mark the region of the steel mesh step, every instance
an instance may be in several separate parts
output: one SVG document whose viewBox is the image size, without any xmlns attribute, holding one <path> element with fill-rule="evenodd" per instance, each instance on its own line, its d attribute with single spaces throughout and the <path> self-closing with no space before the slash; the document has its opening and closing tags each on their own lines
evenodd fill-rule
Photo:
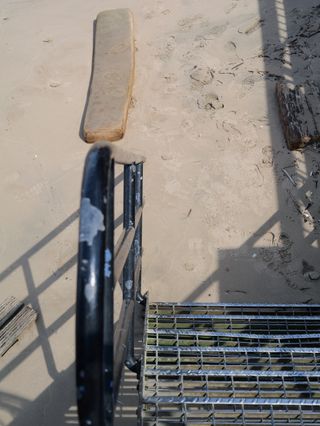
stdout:
<svg viewBox="0 0 320 426">
<path fill-rule="evenodd" d="M 148 306 L 145 327 L 145 345 L 141 389 L 141 425 L 235 425 L 286 425 L 290 424 L 309 425 L 320 424 L 320 305 L 299 305 L 179 304 L 153 303 Z"/>
</svg>

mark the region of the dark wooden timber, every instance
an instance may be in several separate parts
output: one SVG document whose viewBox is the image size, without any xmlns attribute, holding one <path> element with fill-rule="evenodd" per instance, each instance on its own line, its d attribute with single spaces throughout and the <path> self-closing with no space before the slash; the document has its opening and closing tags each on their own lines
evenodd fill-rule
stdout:
<svg viewBox="0 0 320 426">
<path fill-rule="evenodd" d="M 294 85 L 284 81 L 279 81 L 276 86 L 276 94 L 279 106 L 280 118 L 287 145 L 290 150 L 302 148 L 310 143 L 320 141 L 320 88 L 318 83 L 308 81 L 300 85 Z"/>
<path fill-rule="evenodd" d="M 0 306 L 1 318 L 4 321 L 1 321 L 0 336 L 0 356 L 4 355 L 8 350 L 12 346 L 19 340 L 19 338 L 25 329 L 30 326 L 32 322 L 36 320 L 37 316 L 36 312 L 29 305 L 25 306 L 20 302 L 15 299 L 14 297 L 10 297 L 3 302 Z"/>
</svg>

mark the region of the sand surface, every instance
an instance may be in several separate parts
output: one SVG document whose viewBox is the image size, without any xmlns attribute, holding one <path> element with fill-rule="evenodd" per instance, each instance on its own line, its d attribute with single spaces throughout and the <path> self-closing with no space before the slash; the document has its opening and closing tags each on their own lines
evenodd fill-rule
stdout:
<svg viewBox="0 0 320 426">
<path fill-rule="evenodd" d="M 238 302 L 320 303 L 319 225 L 320 207 L 318 184 L 320 169 L 319 147 L 315 146 L 293 153 L 287 150 L 280 125 L 275 94 L 275 82 L 282 77 L 295 83 L 317 78 L 320 57 L 319 0 L 244 0 L 74 1 L 16 1 L 2 0 L 0 16 L 1 83 L 0 92 L 0 133 L 2 147 L 0 159 L 1 189 L 0 261 L 1 299 L 11 295 L 32 304 L 39 314 L 39 320 L 1 360 L 0 425 L 52 426 L 77 424 L 74 382 L 74 313 L 79 195 L 83 163 L 88 147 L 81 138 L 81 125 L 91 71 L 93 21 L 98 12 L 107 8 L 130 7 L 135 15 L 136 48 L 136 79 L 126 135 L 118 144 L 146 155 L 145 189 L 143 285 L 152 300 Z"/>
</svg>

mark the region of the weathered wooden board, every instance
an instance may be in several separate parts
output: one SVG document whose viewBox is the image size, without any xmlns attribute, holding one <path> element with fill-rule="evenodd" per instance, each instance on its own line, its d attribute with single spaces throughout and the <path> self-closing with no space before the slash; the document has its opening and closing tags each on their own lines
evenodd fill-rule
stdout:
<svg viewBox="0 0 320 426">
<path fill-rule="evenodd" d="M 17 312 L 0 330 L 0 356 L 4 355 L 11 346 L 16 343 L 22 333 L 32 322 L 36 320 L 37 316 L 36 312 L 29 306 L 25 306 Z"/>
<path fill-rule="evenodd" d="M 96 23 L 92 78 L 84 124 L 84 137 L 87 142 L 94 142 L 100 140 L 114 141 L 122 138 L 125 131 L 129 104 L 131 99 L 134 74 L 134 61 L 135 53 L 133 31 L 133 18 L 129 9 L 117 9 L 99 13 Z"/>
<path fill-rule="evenodd" d="M 15 297 L 11 296 L 6 299 L 0 304 L 0 328 L 4 326 L 4 324 L 10 320 L 23 306 L 23 303 L 18 301 Z"/>
<path fill-rule="evenodd" d="M 276 89 L 276 93 L 278 101 L 280 114 L 280 118 L 288 148 L 291 150 L 302 148 L 308 144 L 313 142 L 320 141 L 320 86 L 314 82 L 309 81 L 301 85 L 294 85 L 290 83 L 282 81 L 277 83 Z"/>
</svg>

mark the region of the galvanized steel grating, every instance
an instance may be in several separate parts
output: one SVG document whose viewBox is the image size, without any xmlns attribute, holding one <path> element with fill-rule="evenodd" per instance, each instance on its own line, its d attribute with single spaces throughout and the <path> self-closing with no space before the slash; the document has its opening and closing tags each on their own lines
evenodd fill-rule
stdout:
<svg viewBox="0 0 320 426">
<path fill-rule="evenodd" d="M 145 346 L 142 373 L 140 415 L 140 425 L 289 425 L 320 425 L 320 305 L 292 305 L 184 304 L 152 303 L 147 307 L 145 327 Z"/>
</svg>

